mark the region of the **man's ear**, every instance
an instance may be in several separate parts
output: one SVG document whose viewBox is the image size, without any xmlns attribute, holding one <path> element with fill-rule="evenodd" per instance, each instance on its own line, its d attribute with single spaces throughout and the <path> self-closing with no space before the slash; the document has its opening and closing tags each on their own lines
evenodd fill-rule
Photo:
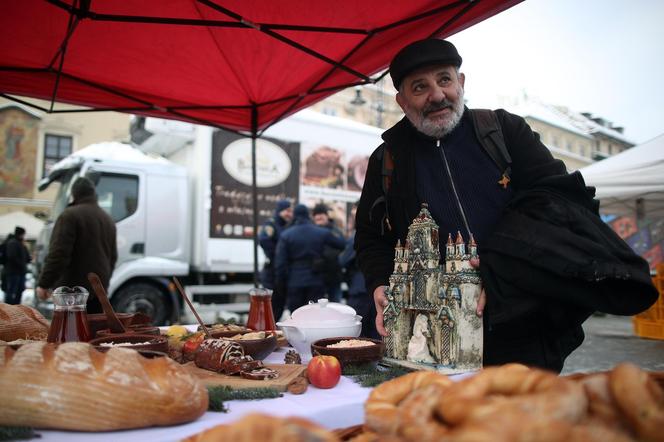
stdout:
<svg viewBox="0 0 664 442">
<path fill-rule="evenodd" d="M 459 81 L 463 89 L 464 87 L 465 89 L 465 74 L 463 73 L 459 73 Z"/>
<path fill-rule="evenodd" d="M 398 104 L 403 111 L 405 111 L 404 104 L 404 98 L 401 93 L 402 92 L 398 92 L 396 95 L 396 100 Z"/>
</svg>

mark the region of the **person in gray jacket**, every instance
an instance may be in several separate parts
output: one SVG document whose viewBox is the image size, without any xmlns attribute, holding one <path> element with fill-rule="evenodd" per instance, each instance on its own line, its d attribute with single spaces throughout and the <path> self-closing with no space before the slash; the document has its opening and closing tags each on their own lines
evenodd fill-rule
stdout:
<svg viewBox="0 0 664 442">
<path fill-rule="evenodd" d="M 86 274 L 92 272 L 97 274 L 107 289 L 117 260 L 116 229 L 113 219 L 99 207 L 94 184 L 88 178 L 80 177 L 74 182 L 71 190 L 73 201 L 62 213 L 56 221 L 50 241 L 48 254 L 39 277 L 37 296 L 43 300 L 49 297 L 52 289 L 62 286 L 82 286 L 90 292 L 87 304 L 87 313 L 99 313 L 103 311 L 100 303 L 92 290 Z"/>
</svg>

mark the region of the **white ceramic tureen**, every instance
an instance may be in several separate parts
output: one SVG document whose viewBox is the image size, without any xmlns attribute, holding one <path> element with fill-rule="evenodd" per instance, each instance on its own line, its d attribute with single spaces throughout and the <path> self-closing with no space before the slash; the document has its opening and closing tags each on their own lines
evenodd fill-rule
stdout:
<svg viewBox="0 0 664 442">
<path fill-rule="evenodd" d="M 308 360 L 312 357 L 311 352 L 311 344 L 319 339 L 335 337 L 359 337 L 361 330 L 361 316 L 357 315 L 354 309 L 344 304 L 331 302 L 326 299 L 319 299 L 317 303 L 312 302 L 295 310 L 289 319 L 276 323 L 283 331 L 288 341 L 300 355 L 303 361 Z"/>
</svg>

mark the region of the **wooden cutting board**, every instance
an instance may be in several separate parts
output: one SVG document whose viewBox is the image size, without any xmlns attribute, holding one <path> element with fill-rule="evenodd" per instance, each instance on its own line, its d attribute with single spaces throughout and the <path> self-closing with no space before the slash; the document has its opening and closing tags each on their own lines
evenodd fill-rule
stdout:
<svg viewBox="0 0 664 442">
<path fill-rule="evenodd" d="M 188 372 L 199 379 L 207 386 L 228 386 L 234 389 L 265 388 L 272 388 L 278 391 L 285 391 L 289 383 L 305 371 L 306 366 L 297 364 L 266 364 L 265 366 L 273 369 L 279 372 L 279 378 L 268 380 L 253 380 L 245 379 L 239 376 L 230 376 L 199 368 L 191 361 L 183 366 Z"/>
</svg>

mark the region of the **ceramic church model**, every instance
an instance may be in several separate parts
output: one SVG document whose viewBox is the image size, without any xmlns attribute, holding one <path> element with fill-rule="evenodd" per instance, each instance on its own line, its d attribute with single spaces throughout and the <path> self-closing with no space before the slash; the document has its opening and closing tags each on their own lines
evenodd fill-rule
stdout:
<svg viewBox="0 0 664 442">
<path fill-rule="evenodd" d="M 386 357 L 394 362 L 419 368 L 428 368 L 450 373 L 478 370 L 482 367 L 483 338 L 482 319 L 475 314 L 481 288 L 479 272 L 470 265 L 470 258 L 477 256 L 477 246 L 471 234 L 467 246 L 459 232 L 454 242 L 448 234 L 444 266 L 440 266 L 440 257 L 438 227 L 424 203 L 420 212 L 409 227 L 405 246 L 398 243 L 395 250 L 394 271 L 390 278 L 390 285 L 386 292 L 388 303 L 384 310 L 384 325 L 390 336 L 385 338 Z"/>
</svg>

